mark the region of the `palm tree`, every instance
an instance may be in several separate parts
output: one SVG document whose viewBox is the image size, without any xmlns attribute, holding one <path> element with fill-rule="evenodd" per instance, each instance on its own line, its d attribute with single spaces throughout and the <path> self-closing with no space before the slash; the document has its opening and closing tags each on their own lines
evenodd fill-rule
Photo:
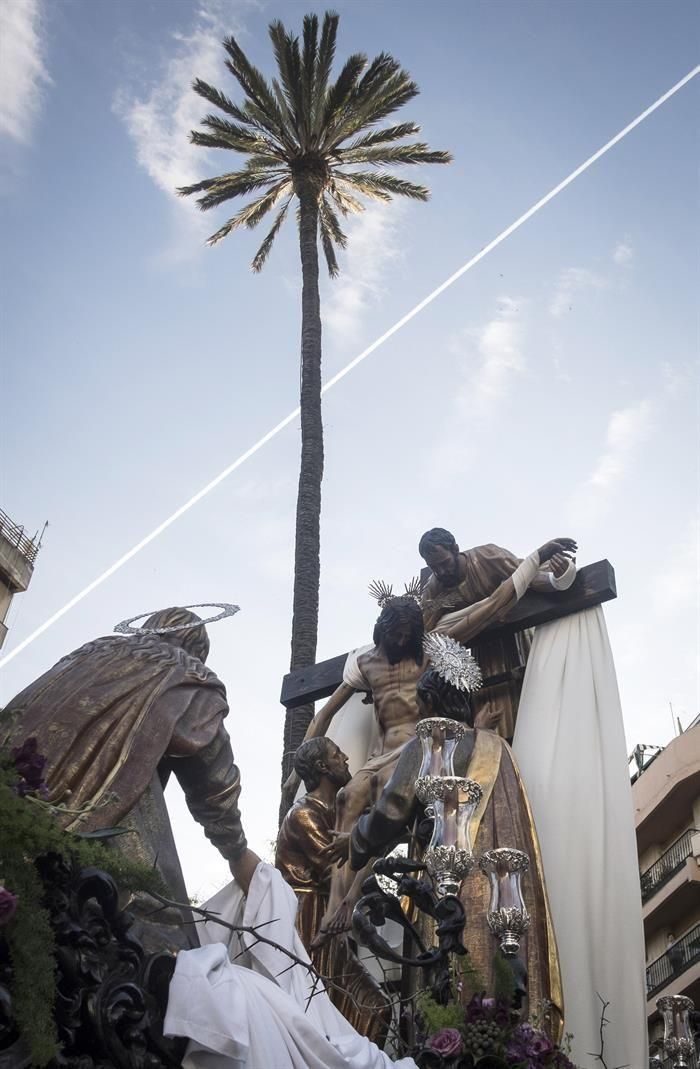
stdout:
<svg viewBox="0 0 700 1069">
<path fill-rule="evenodd" d="M 302 273 L 301 387 L 301 462 L 297 501 L 291 663 L 292 670 L 313 664 L 316 656 L 320 568 L 320 510 L 324 454 L 321 403 L 322 332 L 320 310 L 318 236 L 331 278 L 339 274 L 335 248 L 345 249 L 347 240 L 338 218 L 364 209 L 360 198 L 389 202 L 395 195 L 425 201 L 430 194 L 426 188 L 393 175 L 384 167 L 450 162 L 450 153 L 431 150 L 424 142 L 405 142 L 421 130 L 414 122 L 376 127 L 419 93 L 416 84 L 394 58 L 383 52 L 371 62 L 361 53 L 350 55 L 334 82 L 331 78 L 339 16 L 326 12 L 320 32 L 316 14 L 304 17 L 302 43 L 277 20 L 268 27 L 279 76 L 270 82 L 252 65 L 233 36 L 223 41 L 227 67 L 245 94 L 240 107 L 221 91 L 199 79 L 192 84 L 195 92 L 224 115 L 208 114 L 190 140 L 201 147 L 226 149 L 248 157 L 243 168 L 179 189 L 181 195 L 199 194 L 198 205 L 207 211 L 227 201 L 254 193 L 248 202 L 207 240 L 211 246 L 241 227 L 254 228 L 274 210 L 274 220 L 252 262 L 253 271 L 260 272 L 296 197 Z M 283 767 L 286 773 L 314 710 L 312 706 L 287 712 Z"/>
</svg>

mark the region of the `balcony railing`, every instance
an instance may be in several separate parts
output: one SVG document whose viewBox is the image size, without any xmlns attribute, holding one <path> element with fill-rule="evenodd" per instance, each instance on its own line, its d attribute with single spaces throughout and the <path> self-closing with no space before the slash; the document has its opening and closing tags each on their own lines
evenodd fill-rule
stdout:
<svg viewBox="0 0 700 1069">
<path fill-rule="evenodd" d="M 648 966 L 646 973 L 647 998 L 650 998 L 673 979 L 679 976 L 695 962 L 700 960 L 700 923 L 668 948 L 665 953 Z"/>
<path fill-rule="evenodd" d="M 697 829 L 691 828 L 681 835 L 640 877 L 642 897 L 644 903 L 682 867 L 688 857 L 692 856 L 692 837 L 697 833 Z"/>
<path fill-rule="evenodd" d="M 13 546 L 17 548 L 24 558 L 31 564 L 35 562 L 39 547 L 37 543 L 31 538 L 26 535 L 23 527 L 16 525 L 0 508 L 0 535 Z"/>
</svg>

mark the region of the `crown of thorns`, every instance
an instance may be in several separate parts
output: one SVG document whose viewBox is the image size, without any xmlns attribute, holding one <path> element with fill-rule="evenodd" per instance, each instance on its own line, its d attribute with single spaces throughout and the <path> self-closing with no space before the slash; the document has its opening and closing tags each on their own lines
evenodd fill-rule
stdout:
<svg viewBox="0 0 700 1069">
<path fill-rule="evenodd" d="M 420 606 L 422 586 L 420 578 L 415 577 L 408 582 L 404 584 L 404 590 L 403 594 L 393 594 L 393 584 L 388 584 L 382 580 L 374 580 L 369 584 L 368 589 L 369 595 L 378 602 L 380 609 L 384 609 L 389 603 L 402 597 L 408 597 L 413 599 Z"/>
<path fill-rule="evenodd" d="M 469 650 L 450 637 L 432 631 L 424 637 L 423 646 L 432 666 L 443 679 L 460 690 L 471 692 L 480 688 L 482 684 L 482 674 L 478 664 Z"/>
</svg>

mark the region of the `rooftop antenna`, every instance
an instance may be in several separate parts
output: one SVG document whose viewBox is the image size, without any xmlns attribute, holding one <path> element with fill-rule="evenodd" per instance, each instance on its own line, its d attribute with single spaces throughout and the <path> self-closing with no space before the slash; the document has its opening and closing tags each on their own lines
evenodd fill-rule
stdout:
<svg viewBox="0 0 700 1069">
<path fill-rule="evenodd" d="M 37 544 L 37 553 L 41 546 L 45 532 L 50 522 L 46 520 L 42 528 Z"/>
<path fill-rule="evenodd" d="M 673 702 L 669 701 L 669 705 L 672 721 L 674 733 L 674 737 L 676 737 L 683 732 L 680 726 L 680 722 L 674 713 L 672 703 Z"/>
</svg>

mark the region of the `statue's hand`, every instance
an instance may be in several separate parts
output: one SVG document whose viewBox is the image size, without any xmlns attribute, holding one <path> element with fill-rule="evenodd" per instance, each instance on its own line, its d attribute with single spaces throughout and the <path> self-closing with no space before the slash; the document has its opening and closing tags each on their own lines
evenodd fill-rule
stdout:
<svg viewBox="0 0 700 1069">
<path fill-rule="evenodd" d="M 562 553 L 555 553 L 550 560 L 551 573 L 557 578 L 559 578 L 565 574 L 573 558 L 571 558 Z"/>
<path fill-rule="evenodd" d="M 474 727 L 493 731 L 497 728 L 502 716 L 502 709 L 485 706 L 477 715 L 474 722 Z"/>
<path fill-rule="evenodd" d="M 230 862 L 230 869 L 234 878 L 241 888 L 244 894 L 247 894 L 252 878 L 257 867 L 261 860 L 252 850 L 247 849 L 237 860 Z"/>
<path fill-rule="evenodd" d="M 319 853 L 321 860 L 329 865 L 336 863 L 343 866 L 349 857 L 350 847 L 350 834 L 332 831 L 335 841 L 323 848 Z"/>
<path fill-rule="evenodd" d="M 538 551 L 540 562 L 542 564 L 551 559 L 556 555 L 562 555 L 566 560 L 576 552 L 577 548 L 577 543 L 573 539 L 566 537 L 560 537 L 546 543 L 540 547 Z"/>
</svg>

